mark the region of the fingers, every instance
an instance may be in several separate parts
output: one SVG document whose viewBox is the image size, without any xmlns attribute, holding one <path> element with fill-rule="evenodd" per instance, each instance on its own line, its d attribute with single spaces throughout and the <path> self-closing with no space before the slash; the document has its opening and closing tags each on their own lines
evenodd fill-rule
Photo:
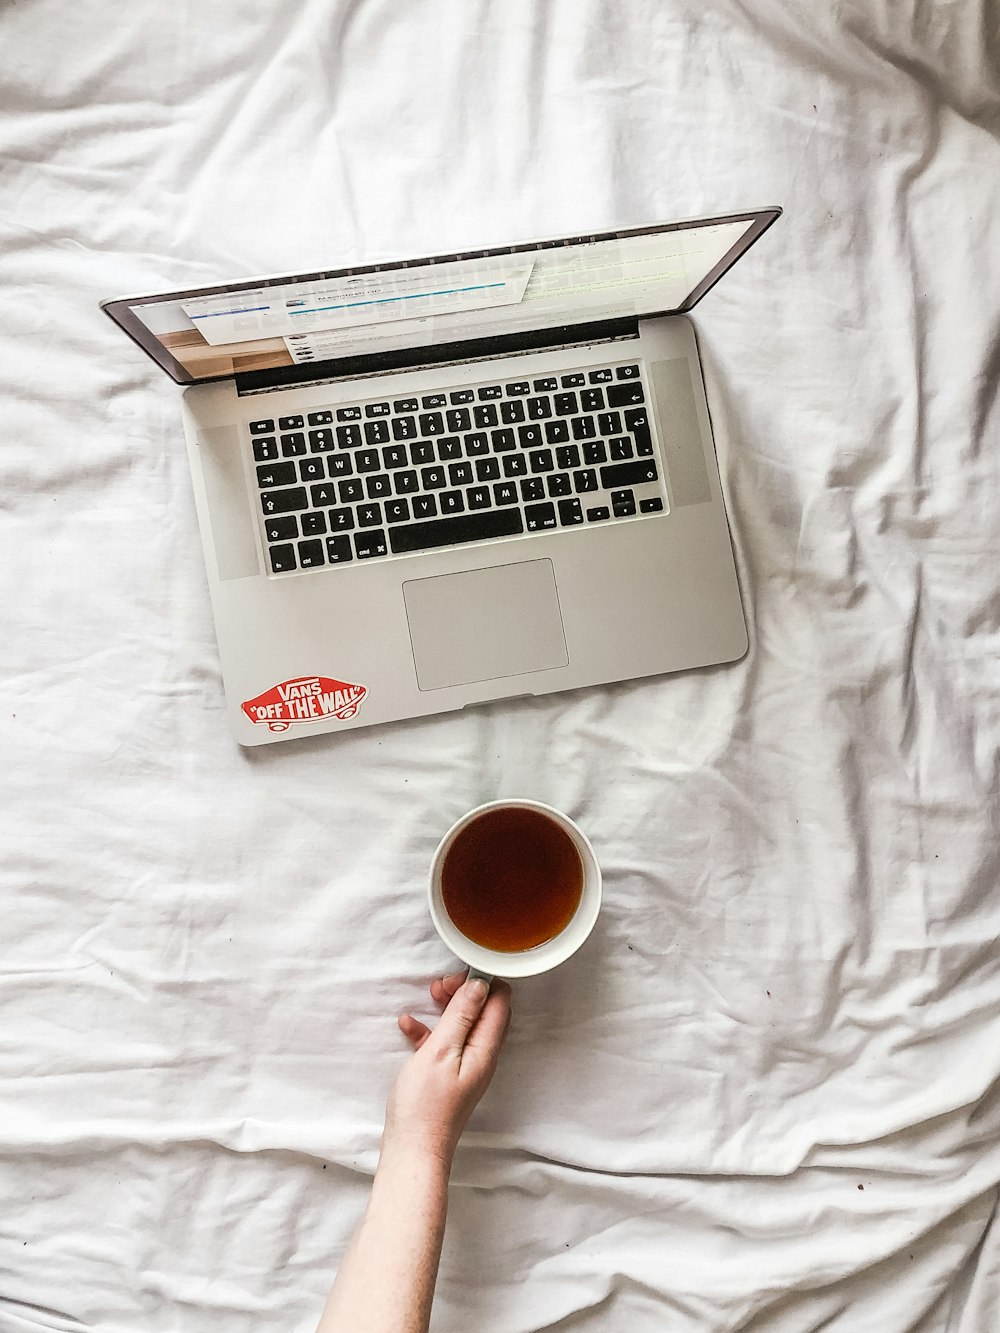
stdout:
<svg viewBox="0 0 1000 1333">
<path fill-rule="evenodd" d="M 466 975 L 465 970 L 443 976 L 432 981 L 430 988 L 431 996 L 438 1003 L 446 1006 L 464 982 Z"/>
<path fill-rule="evenodd" d="M 443 1051 L 448 1050 L 460 1054 L 487 1001 L 489 992 L 485 982 L 480 979 L 462 983 L 452 997 L 432 1036 L 434 1045 Z"/>
<path fill-rule="evenodd" d="M 431 1031 L 426 1025 L 409 1014 L 401 1014 L 397 1020 L 399 1029 L 414 1045 L 418 1050 L 431 1035 Z"/>
<path fill-rule="evenodd" d="M 509 1030 L 511 1018 L 511 988 L 506 982 L 495 980 L 489 997 L 468 1039 L 465 1050 L 467 1054 L 472 1054 L 479 1060 L 493 1064 L 498 1057 Z"/>
</svg>

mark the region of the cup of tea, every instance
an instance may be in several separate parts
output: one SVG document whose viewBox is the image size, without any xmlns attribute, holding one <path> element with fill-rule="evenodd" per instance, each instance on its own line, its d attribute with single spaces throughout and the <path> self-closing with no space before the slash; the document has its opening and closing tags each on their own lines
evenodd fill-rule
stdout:
<svg viewBox="0 0 1000 1333">
<path fill-rule="evenodd" d="M 472 976 L 516 978 L 539 974 L 557 966 L 575 953 L 590 935 L 599 913 L 602 897 L 601 869 L 589 840 L 570 818 L 545 803 L 527 800 L 497 800 L 472 809 L 451 827 L 439 844 L 430 865 L 429 912 L 439 935 L 452 952 L 470 967 Z"/>
</svg>

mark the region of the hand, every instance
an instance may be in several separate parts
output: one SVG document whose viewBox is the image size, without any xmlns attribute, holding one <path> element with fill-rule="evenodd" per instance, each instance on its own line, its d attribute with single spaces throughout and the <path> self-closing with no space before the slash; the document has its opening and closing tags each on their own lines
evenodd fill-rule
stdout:
<svg viewBox="0 0 1000 1333">
<path fill-rule="evenodd" d="M 469 1117 L 490 1083 L 511 1022 L 511 992 L 508 983 L 496 980 L 489 992 L 481 979 L 466 983 L 464 972 L 433 980 L 429 991 L 436 1002 L 447 1007 L 434 1031 L 408 1013 L 399 1017 L 399 1028 L 415 1046 L 415 1053 L 396 1078 L 388 1100 L 383 1148 L 402 1143 L 421 1151 L 428 1151 L 450 1167 L 455 1148 Z"/>
</svg>

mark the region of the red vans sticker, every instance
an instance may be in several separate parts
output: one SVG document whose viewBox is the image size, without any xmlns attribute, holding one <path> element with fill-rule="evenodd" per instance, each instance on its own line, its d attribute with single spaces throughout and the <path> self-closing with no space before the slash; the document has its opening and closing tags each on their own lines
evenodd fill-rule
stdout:
<svg viewBox="0 0 1000 1333">
<path fill-rule="evenodd" d="M 297 724 L 315 722 L 332 718 L 347 720 L 355 715 L 368 693 L 366 686 L 321 676 L 306 676 L 285 681 L 240 705 L 251 723 L 265 725 L 273 732 L 282 732 Z"/>
</svg>

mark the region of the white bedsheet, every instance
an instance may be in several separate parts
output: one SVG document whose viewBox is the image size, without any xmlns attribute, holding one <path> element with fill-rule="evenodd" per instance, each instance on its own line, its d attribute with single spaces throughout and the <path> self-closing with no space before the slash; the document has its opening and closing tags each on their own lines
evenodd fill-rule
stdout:
<svg viewBox="0 0 1000 1333">
<path fill-rule="evenodd" d="M 0 1333 L 309 1332 L 368 1192 L 387 1089 L 406 1052 L 393 1015 L 422 1002 L 429 977 L 449 964 L 425 915 L 424 872 L 439 834 L 469 805 L 503 794 L 541 798 L 568 810 L 590 834 L 606 869 L 606 909 L 586 949 L 561 971 L 515 986 L 515 1023 L 501 1068 L 459 1151 L 433 1327 L 441 1332 L 987 1333 L 1000 1327 L 1000 1031 L 998 747 L 999 737 L 1000 22 L 995 0 L 851 0 L 836 6 L 689 0 L 312 0 L 308 3 L 12 0 L 0 10 L 0 284 L 3 849 L 0 921 Z M 774 204 L 786 215 L 695 312 L 753 636 L 745 662 L 718 669 L 241 753 L 229 737 L 179 422 L 179 391 L 98 313 L 99 298 L 251 275 Z"/>
</svg>

